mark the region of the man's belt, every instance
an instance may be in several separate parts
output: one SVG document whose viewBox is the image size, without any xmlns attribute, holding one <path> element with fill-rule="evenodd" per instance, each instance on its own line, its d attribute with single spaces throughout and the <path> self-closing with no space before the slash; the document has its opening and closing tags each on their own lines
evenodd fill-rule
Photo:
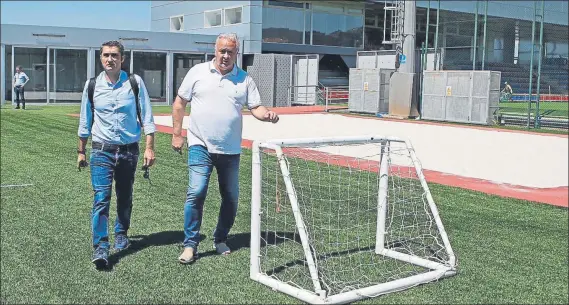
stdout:
<svg viewBox="0 0 569 305">
<path fill-rule="evenodd" d="M 122 144 L 109 144 L 97 142 L 92 142 L 92 149 L 96 149 L 105 151 L 110 152 L 126 152 L 131 151 L 138 150 L 139 146 L 138 142 L 136 142 L 128 144 L 120 145 Z"/>
</svg>

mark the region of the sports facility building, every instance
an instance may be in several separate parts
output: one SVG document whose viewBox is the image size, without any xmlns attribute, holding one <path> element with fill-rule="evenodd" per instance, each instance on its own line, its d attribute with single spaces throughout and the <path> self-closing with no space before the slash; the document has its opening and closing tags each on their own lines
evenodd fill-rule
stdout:
<svg viewBox="0 0 569 305">
<path fill-rule="evenodd" d="M 165 103 L 172 101 L 174 89 L 180 85 L 186 73 L 193 65 L 203 62 L 212 56 L 215 40 L 215 35 L 167 33 L 144 31 L 111 30 L 99 29 L 3 24 L 1 28 L 1 49 L 2 103 L 12 99 L 12 79 L 17 65 L 21 65 L 30 80 L 26 87 L 25 97 L 28 102 L 45 103 L 60 103 L 79 102 L 86 80 L 103 71 L 99 58 L 100 47 L 103 42 L 111 40 L 120 40 L 125 47 L 125 60 L 123 64 L 123 70 L 138 74 L 145 81 L 152 103 Z"/>
<path fill-rule="evenodd" d="M 261 94 L 268 106 L 327 103 L 330 98 L 346 103 L 349 94 L 350 68 L 370 68 L 369 61 L 359 59 L 371 55 L 376 56 L 376 67 L 396 69 L 416 74 L 413 99 L 421 112 L 421 94 L 422 74 L 424 70 L 486 70 L 500 72 L 502 87 L 507 81 L 515 94 L 500 101 L 530 103 L 529 94 L 542 94 L 537 99 L 547 102 L 565 102 L 550 105 L 542 115 L 567 118 L 568 74 L 568 5 L 566 1 L 382 1 L 378 0 L 352 1 L 313 1 L 251 0 L 243 1 L 151 1 L 151 31 L 128 31 L 16 25 L 2 25 L 1 46 L 2 103 L 11 99 L 11 78 L 17 64 L 32 78 L 25 95 L 30 102 L 77 102 L 85 80 L 99 72 L 98 48 L 103 40 L 120 39 L 128 49 L 124 69 L 139 74 L 146 82 L 153 102 L 169 104 L 186 71 L 194 65 L 211 57 L 215 37 L 222 32 L 236 32 L 241 40 L 241 54 L 237 62 L 260 83 Z M 405 7 L 405 2 L 414 4 L 412 10 Z M 539 116 L 539 108 L 532 115 Z M 531 110 L 539 105 L 528 105 Z"/>
<path fill-rule="evenodd" d="M 397 22 L 404 22 L 396 12 L 401 9 L 403 1 L 368 0 L 364 1 L 295 1 L 266 0 L 262 1 L 153 1 L 151 11 L 151 31 L 211 34 L 227 31 L 236 32 L 244 39 L 244 66 L 253 65 L 254 54 L 263 53 L 298 54 L 319 54 L 319 79 L 324 85 L 347 84 L 349 68 L 356 68 L 358 51 L 392 50 L 396 47 L 395 38 L 391 36 Z M 528 90 L 529 64 L 537 64 L 540 50 L 536 46 L 542 41 L 542 88 L 551 88 L 551 93 L 567 93 L 568 23 L 568 3 L 563 1 L 416 1 L 415 28 L 415 49 L 420 50 L 423 45 L 428 48 L 435 48 L 443 55 L 437 67 L 444 70 L 462 69 L 489 69 L 501 71 L 503 80 L 509 81 L 515 92 Z M 543 20 L 543 35 L 539 29 Z M 534 36 L 531 28 L 535 21 Z"/>
</svg>

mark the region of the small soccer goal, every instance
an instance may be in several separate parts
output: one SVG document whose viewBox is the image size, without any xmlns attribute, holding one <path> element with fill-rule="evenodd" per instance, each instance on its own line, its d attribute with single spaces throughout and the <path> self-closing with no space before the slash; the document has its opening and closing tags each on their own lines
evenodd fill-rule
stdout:
<svg viewBox="0 0 569 305">
<path fill-rule="evenodd" d="M 392 137 L 360 136 L 356 137 L 275 140 L 253 143 L 251 241 L 250 278 L 308 303 L 347 303 L 405 289 L 455 274 L 457 265 L 455 256 L 417 158 L 410 142 Z"/>
</svg>

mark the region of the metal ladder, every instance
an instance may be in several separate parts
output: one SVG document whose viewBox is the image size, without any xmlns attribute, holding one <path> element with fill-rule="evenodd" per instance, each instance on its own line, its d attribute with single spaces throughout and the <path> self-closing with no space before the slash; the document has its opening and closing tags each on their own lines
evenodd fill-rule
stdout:
<svg viewBox="0 0 569 305">
<path fill-rule="evenodd" d="M 383 44 L 401 44 L 403 40 L 404 11 L 404 0 L 384 0 L 384 16 L 383 39 Z M 388 37 L 387 33 L 388 29 L 386 24 L 388 15 L 388 10 L 390 13 L 390 21 L 391 21 L 389 29 L 389 40 L 387 39 Z"/>
</svg>

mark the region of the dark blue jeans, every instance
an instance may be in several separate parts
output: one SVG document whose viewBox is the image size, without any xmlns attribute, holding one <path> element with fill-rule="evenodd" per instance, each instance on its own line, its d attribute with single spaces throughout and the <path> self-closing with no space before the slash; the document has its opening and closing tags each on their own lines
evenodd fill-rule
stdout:
<svg viewBox="0 0 569 305">
<path fill-rule="evenodd" d="M 92 223 L 93 245 L 95 248 L 99 246 L 109 249 L 108 226 L 108 221 L 113 179 L 115 182 L 115 190 L 117 201 L 117 215 L 114 230 L 114 234 L 127 234 L 130 225 L 130 221 L 132 210 L 132 197 L 134 181 L 139 152 L 138 144 L 135 147 L 127 150 L 122 150 L 109 151 L 105 149 L 93 149 L 90 158 L 91 180 L 94 193 L 94 197 L 92 213 Z"/>
<path fill-rule="evenodd" d="M 189 148 L 188 158 L 189 178 L 189 184 L 187 193 L 187 197 L 184 208 L 184 228 L 185 238 L 183 243 L 185 247 L 192 247 L 197 251 L 200 239 L 200 231 L 203 212 L 203 208 L 208 188 L 209 180 L 214 167 L 217 171 L 220 194 L 222 199 L 216 228 L 213 233 L 214 242 L 216 243 L 225 241 L 233 224 L 237 213 L 239 193 L 239 170 L 240 154 L 214 154 L 207 151 L 206 147 L 198 145 L 194 145 Z"/>
<path fill-rule="evenodd" d="M 22 101 L 22 105 L 25 109 L 25 102 L 24 91 L 25 91 L 23 86 L 15 86 L 14 89 L 14 91 L 16 99 L 17 107 L 21 106 L 20 105 L 20 100 Z"/>
</svg>

